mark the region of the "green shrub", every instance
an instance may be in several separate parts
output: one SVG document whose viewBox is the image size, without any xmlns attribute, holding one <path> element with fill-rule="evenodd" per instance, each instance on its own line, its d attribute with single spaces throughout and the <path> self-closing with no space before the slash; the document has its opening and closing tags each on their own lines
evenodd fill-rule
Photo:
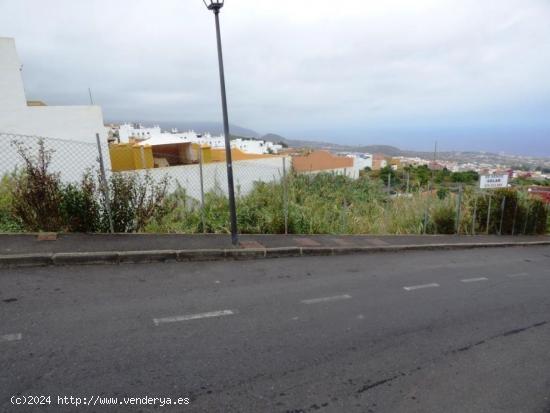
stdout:
<svg viewBox="0 0 550 413">
<path fill-rule="evenodd" d="M 432 211 L 430 219 L 430 224 L 428 232 L 432 233 L 443 234 L 454 234 L 456 231 L 456 208 L 451 205 L 442 205 L 437 207 Z"/>
<path fill-rule="evenodd" d="M 100 206 L 97 197 L 97 193 L 96 184 L 90 172 L 89 173 L 84 176 L 80 185 L 69 184 L 63 187 L 62 192 L 62 201 L 61 208 L 65 225 L 65 230 L 69 232 L 95 232 L 100 230 L 101 215 L 100 214 Z"/>
<path fill-rule="evenodd" d="M 24 169 L 16 174 L 14 184 L 12 188 L 13 210 L 15 217 L 21 222 L 24 229 L 28 231 L 58 231 L 63 225 L 63 218 L 60 206 L 62 202 L 62 187 L 58 173 L 53 173 L 48 170 L 50 165 L 53 151 L 45 149 L 44 142 L 41 138 L 38 142 L 38 152 L 36 156 L 32 155 L 30 149 L 19 142 L 12 142 L 24 162 Z"/>
<path fill-rule="evenodd" d="M 548 213 L 548 209 L 544 201 L 535 198 L 530 200 L 529 216 L 527 218 L 527 232 L 533 234 L 541 235 L 547 233 Z"/>
<path fill-rule="evenodd" d="M 104 192 L 100 188 L 100 175 L 94 176 L 91 171 L 85 173 L 80 184 L 62 184 L 58 173 L 53 173 L 49 169 L 54 151 L 45 148 L 44 142 L 41 138 L 38 142 L 38 149 L 36 155 L 31 154 L 31 149 L 20 142 L 12 142 L 24 162 L 24 168 L 14 173 L 9 181 L 3 180 L 0 195 L 0 229 L 4 228 L 29 231 L 63 231 L 80 232 L 109 231 L 110 227 L 107 203 Z M 129 232 L 142 231 L 152 221 L 166 214 L 163 202 L 166 196 L 168 181 L 167 177 L 156 183 L 148 173 L 143 177 L 133 174 L 119 174 L 112 175 L 107 184 L 109 189 L 109 198 L 113 224 L 115 232 Z M 13 218 L 5 225 L 6 215 L 13 211 Z"/>
<path fill-rule="evenodd" d="M 166 212 L 164 201 L 167 194 L 168 178 L 163 178 L 160 182 L 156 182 L 148 173 L 144 177 L 131 173 L 117 173 L 112 175 L 108 182 L 111 215 L 115 232 L 136 232 L 143 231 L 150 222 L 160 219 Z M 109 217 L 107 211 L 107 203 L 103 191 L 99 191 L 101 215 L 100 228 L 106 233 L 109 229 Z"/>
<path fill-rule="evenodd" d="M 531 198 L 514 189 L 502 189 L 491 192 L 489 195 L 483 195 L 478 196 L 478 205 L 476 217 L 477 226 L 480 231 L 487 232 L 487 218 L 489 212 L 489 233 L 494 234 L 500 233 L 502 220 L 502 234 L 543 234 L 547 232 L 547 223 L 548 213 L 545 205 L 542 200 L 535 198 Z M 489 196 L 491 197 L 491 208 L 488 212 L 489 200 Z"/>
<path fill-rule="evenodd" d="M 193 233 L 206 232 L 206 229 L 203 230 L 201 217 L 200 202 L 193 198 L 187 196 L 185 189 L 178 185 L 174 192 L 166 196 L 163 202 L 163 208 L 166 213 L 158 215 L 147 224 L 145 228 L 145 232 Z"/>
<path fill-rule="evenodd" d="M 13 209 L 13 186 L 14 186 L 16 177 L 12 173 L 12 175 L 5 174 L 0 180 L 0 232 L 18 232 L 23 230 L 22 224 L 15 215 Z"/>
<path fill-rule="evenodd" d="M 447 188 L 439 188 L 437 191 L 437 196 L 440 200 L 444 200 L 448 195 L 449 193 L 449 189 Z"/>
</svg>

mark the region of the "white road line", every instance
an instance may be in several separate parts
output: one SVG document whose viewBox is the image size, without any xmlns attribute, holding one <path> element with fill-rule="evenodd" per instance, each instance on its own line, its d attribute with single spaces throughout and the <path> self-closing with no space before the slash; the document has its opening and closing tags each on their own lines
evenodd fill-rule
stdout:
<svg viewBox="0 0 550 413">
<path fill-rule="evenodd" d="M 235 313 L 231 310 L 223 310 L 221 311 L 216 311 L 204 313 L 185 315 L 170 317 L 161 318 L 157 318 L 153 319 L 154 324 L 158 325 L 162 323 L 167 323 L 185 321 L 206 318 L 220 317 L 225 316 L 232 315 Z"/>
<path fill-rule="evenodd" d="M 301 302 L 304 304 L 312 304 L 324 302 L 328 302 L 342 300 L 349 299 L 353 298 L 349 295 L 345 294 L 346 295 L 341 295 L 328 297 L 324 297 L 311 299 L 302 300 Z"/>
<path fill-rule="evenodd" d="M 22 339 L 22 335 L 21 333 L 18 333 L 14 334 L 9 334 L 1 335 L 0 338 L 0 342 L 4 342 L 17 341 Z"/>
<path fill-rule="evenodd" d="M 488 278 L 484 277 L 480 277 L 476 278 L 462 279 L 461 282 L 466 283 L 471 283 L 475 282 L 488 281 Z"/>
<path fill-rule="evenodd" d="M 402 288 L 406 290 L 406 291 L 410 291 L 420 289 L 428 288 L 432 288 L 439 287 L 440 285 L 436 283 L 429 283 L 431 284 L 418 285 L 412 286 L 407 286 Z"/>
<path fill-rule="evenodd" d="M 508 274 L 507 276 L 511 278 L 521 277 L 528 276 L 529 274 L 525 272 L 521 272 L 523 273 Z"/>
</svg>

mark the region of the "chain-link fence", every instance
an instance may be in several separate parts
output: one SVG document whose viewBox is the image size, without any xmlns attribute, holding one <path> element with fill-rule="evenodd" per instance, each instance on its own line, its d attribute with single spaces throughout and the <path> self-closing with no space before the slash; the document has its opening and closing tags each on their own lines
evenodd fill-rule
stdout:
<svg viewBox="0 0 550 413">
<path fill-rule="evenodd" d="M 0 155 L 0 174 L 10 174 L 17 170 L 23 170 L 28 161 L 38 161 L 40 141 L 44 143 L 44 149 L 51 158 L 49 165 L 50 172 L 59 174 L 61 180 L 66 183 L 80 182 L 83 174 L 90 170 L 97 169 L 99 152 L 95 137 L 91 137 L 91 142 L 86 142 L 25 135 L 9 134 L 0 133 L 0 145 L 2 149 Z M 101 152 L 104 159 L 109 159 L 107 143 L 100 143 Z"/>
<path fill-rule="evenodd" d="M 87 142 L 0 133 L 0 174 L 3 178 L 0 187 L 0 231 L 35 231 L 39 230 L 103 232 L 230 232 L 227 193 L 227 167 L 223 159 L 212 159 L 200 150 L 186 153 L 156 148 L 153 156 L 142 147 L 135 147 L 125 154 L 132 167 L 120 168 L 123 159 L 105 142 L 93 137 Z M 481 191 L 471 186 L 411 188 L 408 178 L 403 180 L 405 189 L 395 192 L 388 181 L 369 177 L 364 174 L 351 176 L 346 169 L 327 172 L 298 174 L 293 171 L 291 156 L 258 156 L 244 160 L 233 160 L 233 166 L 239 231 L 246 233 L 419 234 L 533 234 L 547 232 L 548 206 L 524 192 L 515 190 Z"/>
<path fill-rule="evenodd" d="M 0 174 L 5 195 L 3 221 L 7 220 L 14 209 L 7 204 L 13 201 L 15 182 L 21 190 L 17 195 L 28 199 L 15 199 L 17 205 L 43 203 L 47 207 L 25 212 L 33 216 L 30 223 L 20 222 L 16 225 L 2 225 L 0 230 L 18 229 L 22 230 L 65 229 L 60 223 L 63 219 L 53 219 L 54 226 L 41 227 L 47 218 L 39 219 L 36 215 L 47 215 L 52 213 L 56 203 L 64 207 L 62 200 L 68 196 L 77 196 L 65 192 L 85 189 L 94 192 L 88 194 L 78 193 L 81 198 L 86 196 L 95 197 L 99 219 L 104 225 L 92 226 L 93 229 L 117 231 L 146 230 L 146 221 L 162 221 L 162 215 L 169 215 L 171 207 L 177 209 L 183 204 L 186 211 L 178 210 L 174 217 L 176 221 L 153 227 L 160 230 L 183 230 L 196 231 L 197 227 L 179 226 L 177 221 L 183 214 L 187 218 L 199 212 L 202 217 L 200 231 L 222 231 L 225 226 L 223 222 L 228 209 L 225 204 L 227 196 L 227 166 L 224 160 L 202 160 L 202 151 L 198 152 L 199 156 L 181 164 L 182 155 L 171 151 L 163 152 L 162 146 L 155 153 L 155 162 L 148 158 L 142 146 L 137 152 L 136 169 L 122 170 L 110 160 L 113 153 L 120 159 L 120 154 L 111 151 L 108 144 L 92 137 L 90 142 L 63 140 L 53 138 L 0 133 Z M 239 202 L 250 194 L 259 183 L 280 184 L 285 173 L 283 163 L 290 161 L 283 157 L 258 156 L 254 159 L 233 161 L 235 192 Z M 204 211 L 206 202 L 218 202 L 213 219 L 219 221 L 212 225 L 206 225 Z M 141 223 L 133 225 L 128 222 L 141 220 L 133 215 L 148 215 Z M 55 179 L 51 188 L 39 180 Z M 41 185 L 44 189 L 42 194 L 38 189 Z M 59 210 L 59 214 L 68 213 Z M 66 222 L 72 217 L 65 217 Z M 21 211 L 15 208 L 16 213 Z"/>
</svg>

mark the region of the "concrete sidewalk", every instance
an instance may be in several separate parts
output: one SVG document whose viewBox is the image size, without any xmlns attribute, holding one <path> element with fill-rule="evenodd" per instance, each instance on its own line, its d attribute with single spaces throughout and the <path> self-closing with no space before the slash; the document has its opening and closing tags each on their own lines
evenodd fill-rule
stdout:
<svg viewBox="0 0 550 413">
<path fill-rule="evenodd" d="M 175 260 L 182 261 L 201 260 L 240 259 L 282 257 L 309 255 L 326 255 L 391 251 L 456 249 L 513 246 L 550 245 L 550 236 L 496 236 L 412 235 L 406 236 L 330 235 L 240 235 L 240 246 L 232 246 L 229 235 L 219 234 L 58 234 L 0 234 L 0 266 L 66 265 L 71 264 L 106 264 L 152 262 Z"/>
</svg>

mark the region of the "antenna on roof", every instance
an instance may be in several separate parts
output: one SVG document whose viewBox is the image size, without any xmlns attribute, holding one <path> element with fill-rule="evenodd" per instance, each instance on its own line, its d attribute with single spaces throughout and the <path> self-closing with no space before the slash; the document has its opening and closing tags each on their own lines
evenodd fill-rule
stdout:
<svg viewBox="0 0 550 413">
<path fill-rule="evenodd" d="M 94 102 L 91 89 L 92 88 L 88 88 L 89 96 L 90 101 L 91 105 L 94 105 Z"/>
</svg>

